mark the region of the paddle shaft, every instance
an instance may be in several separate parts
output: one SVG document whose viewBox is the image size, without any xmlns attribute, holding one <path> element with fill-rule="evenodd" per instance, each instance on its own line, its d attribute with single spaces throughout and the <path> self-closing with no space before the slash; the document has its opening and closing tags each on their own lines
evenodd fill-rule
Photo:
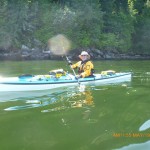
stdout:
<svg viewBox="0 0 150 150">
<path fill-rule="evenodd" d="M 76 77 L 76 74 L 74 70 L 71 66 L 71 65 L 70 63 L 70 68 L 71 68 L 75 77 Z M 67 63 L 69 61 L 68 57 L 66 56 Z M 79 86 L 80 84 L 80 83 L 78 79 L 79 78 L 76 78 L 78 82 Z"/>
</svg>

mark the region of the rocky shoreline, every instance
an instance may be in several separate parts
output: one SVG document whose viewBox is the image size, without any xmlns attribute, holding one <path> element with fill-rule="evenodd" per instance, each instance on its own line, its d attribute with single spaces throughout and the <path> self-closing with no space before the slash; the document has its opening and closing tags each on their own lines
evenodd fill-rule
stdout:
<svg viewBox="0 0 150 150">
<path fill-rule="evenodd" d="M 21 49 L 21 50 L 14 52 L 4 52 L 0 53 L 0 60 L 35 60 L 61 60 L 59 59 L 63 57 L 61 56 L 57 56 L 53 54 L 48 50 L 42 50 L 37 48 L 33 49 L 29 49 L 28 47 L 24 46 Z M 120 53 L 116 51 L 103 51 L 96 49 L 88 49 L 87 52 L 91 55 L 91 59 L 94 60 L 150 60 L 150 55 L 139 54 L 129 53 Z M 72 50 L 68 55 L 69 58 L 73 60 L 77 60 L 78 58 L 78 53 L 79 55 L 82 50 Z"/>
</svg>

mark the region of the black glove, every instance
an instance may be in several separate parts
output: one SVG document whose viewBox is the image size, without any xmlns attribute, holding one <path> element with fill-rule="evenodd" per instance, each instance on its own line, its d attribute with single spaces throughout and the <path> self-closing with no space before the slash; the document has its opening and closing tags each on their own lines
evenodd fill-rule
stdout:
<svg viewBox="0 0 150 150">
<path fill-rule="evenodd" d="M 72 65 L 72 63 L 67 57 L 67 61 L 69 65 Z"/>
<path fill-rule="evenodd" d="M 72 65 L 72 63 L 69 59 L 68 64 L 71 65 Z"/>
</svg>

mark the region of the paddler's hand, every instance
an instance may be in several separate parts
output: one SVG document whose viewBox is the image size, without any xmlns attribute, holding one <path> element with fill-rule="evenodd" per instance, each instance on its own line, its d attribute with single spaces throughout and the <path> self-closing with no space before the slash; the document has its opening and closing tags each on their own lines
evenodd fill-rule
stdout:
<svg viewBox="0 0 150 150">
<path fill-rule="evenodd" d="M 76 79 L 78 79 L 82 77 L 81 75 L 76 75 Z"/>
<path fill-rule="evenodd" d="M 70 68 L 73 69 L 73 65 L 70 65 Z"/>
</svg>

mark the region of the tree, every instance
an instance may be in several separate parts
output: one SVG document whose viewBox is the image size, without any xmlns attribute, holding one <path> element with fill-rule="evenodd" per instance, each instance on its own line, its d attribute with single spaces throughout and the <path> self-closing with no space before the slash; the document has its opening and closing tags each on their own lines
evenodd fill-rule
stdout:
<svg viewBox="0 0 150 150">
<path fill-rule="evenodd" d="M 149 27 L 150 21 L 150 1 L 148 0 L 141 0 L 137 1 L 134 1 L 133 5 L 132 3 L 132 8 L 136 13 L 133 14 L 136 16 L 136 21 L 134 25 L 135 27 L 135 33 L 133 35 L 133 39 L 132 44 L 133 42 L 132 48 L 134 52 L 140 54 L 138 53 L 143 54 L 150 54 L 149 44 L 150 38 L 150 25 Z"/>
</svg>

